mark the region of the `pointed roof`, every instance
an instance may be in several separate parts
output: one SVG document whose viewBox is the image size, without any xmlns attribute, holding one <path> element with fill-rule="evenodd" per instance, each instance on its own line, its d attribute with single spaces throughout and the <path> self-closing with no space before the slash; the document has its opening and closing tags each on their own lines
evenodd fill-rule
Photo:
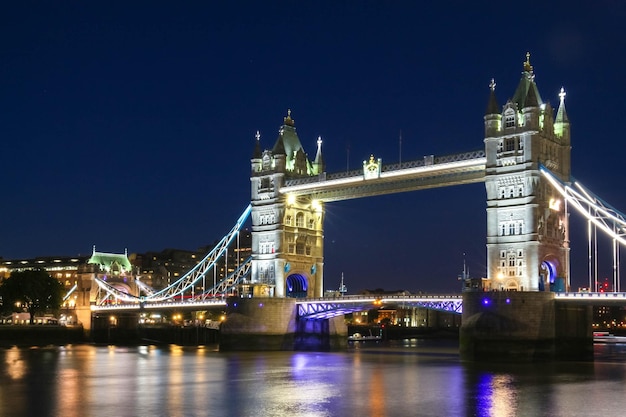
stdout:
<svg viewBox="0 0 626 417">
<path fill-rule="evenodd" d="M 126 254 L 114 254 L 110 253 L 96 252 L 94 245 L 92 255 L 87 263 L 92 264 L 99 265 L 103 269 L 107 271 L 112 270 L 117 270 L 121 269 L 125 272 L 131 271 L 132 266 Z"/>
<path fill-rule="evenodd" d="M 524 107 L 538 107 L 539 105 L 536 90 L 536 88 L 529 88 L 527 94 L 524 105 Z"/>
<path fill-rule="evenodd" d="M 316 164 L 317 168 L 317 174 L 319 174 L 325 170 L 324 161 L 322 153 L 322 140 L 321 136 L 319 136 L 317 142 L 317 150 L 314 162 Z"/>
<path fill-rule="evenodd" d="M 559 94 L 560 100 L 560 104 L 558 109 L 556 118 L 555 122 L 558 123 L 569 123 L 569 120 L 566 111 L 565 107 L 564 100 L 566 94 L 563 87 L 562 87 Z"/>
<path fill-rule="evenodd" d="M 489 83 L 490 90 L 490 94 L 488 103 L 485 115 L 494 114 L 500 114 L 501 112 L 500 108 L 497 101 L 495 94 L 495 90 L 496 84 L 494 79 L 492 77 L 490 85 Z"/>
<path fill-rule="evenodd" d="M 303 148 L 296 132 L 295 122 L 291 117 L 291 110 L 288 110 L 288 114 L 284 119 L 284 123 L 279 130 L 279 135 L 272 150 L 273 154 L 283 154 L 287 156 L 287 161 L 293 158 L 296 152 Z"/>
<path fill-rule="evenodd" d="M 255 147 L 252 157 L 254 159 L 259 159 L 263 156 L 262 155 L 260 144 L 260 132 L 257 130 L 255 137 L 256 138 Z"/>
<path fill-rule="evenodd" d="M 543 103 L 534 80 L 535 77 L 532 66 L 530 63 L 530 54 L 528 51 L 526 55 L 526 60 L 524 63 L 524 70 L 521 78 L 512 100 L 512 101 L 516 103 L 519 109 L 523 109 L 525 107 L 542 105 Z M 527 103 L 526 101 L 529 95 L 529 90 L 532 89 L 531 98 L 533 93 L 537 103 Z"/>
</svg>

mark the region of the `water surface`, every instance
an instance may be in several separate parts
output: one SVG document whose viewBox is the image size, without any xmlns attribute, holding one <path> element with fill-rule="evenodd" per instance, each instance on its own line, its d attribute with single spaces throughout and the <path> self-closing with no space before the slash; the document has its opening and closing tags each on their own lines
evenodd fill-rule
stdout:
<svg viewBox="0 0 626 417">
<path fill-rule="evenodd" d="M 343 352 L 292 352 L 220 353 L 213 347 L 108 347 L 85 345 L 42 348 L 15 348 L 0 350 L 0 416 L 15 417 L 28 416 L 89 417 L 162 416 L 174 417 L 217 416 L 326 416 L 390 417 L 395 416 L 592 416 L 623 416 L 626 409 L 626 345 L 596 345 L 596 362 L 556 362 L 536 364 L 477 364 L 460 362 L 456 342 L 410 340 L 389 345 L 377 344 L 357 344 Z"/>
</svg>

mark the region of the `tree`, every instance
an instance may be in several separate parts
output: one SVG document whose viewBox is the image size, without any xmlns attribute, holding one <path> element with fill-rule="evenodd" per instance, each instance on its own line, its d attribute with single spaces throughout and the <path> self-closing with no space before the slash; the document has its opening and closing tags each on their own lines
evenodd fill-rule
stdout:
<svg viewBox="0 0 626 417">
<path fill-rule="evenodd" d="M 34 324 L 34 319 L 36 315 L 50 311 L 58 311 L 62 302 L 63 292 L 63 288 L 61 283 L 52 277 L 44 270 L 40 269 L 35 270 L 13 271 L 8 279 L 5 280 L 0 287 L 0 295 L 2 302 L 2 310 L 9 312 L 27 310 L 30 314 L 30 324 Z"/>
</svg>

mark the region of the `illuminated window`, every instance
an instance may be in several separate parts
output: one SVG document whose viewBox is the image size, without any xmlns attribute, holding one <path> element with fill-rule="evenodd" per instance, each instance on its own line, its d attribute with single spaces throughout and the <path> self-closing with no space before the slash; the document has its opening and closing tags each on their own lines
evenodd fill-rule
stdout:
<svg viewBox="0 0 626 417">
<path fill-rule="evenodd" d="M 304 227 L 304 214 L 302 213 L 298 213 L 296 216 L 296 227 Z"/>
<path fill-rule="evenodd" d="M 512 109 L 507 109 L 504 116 L 505 122 L 505 127 L 507 128 L 514 127 L 515 125 L 515 111 Z"/>
</svg>

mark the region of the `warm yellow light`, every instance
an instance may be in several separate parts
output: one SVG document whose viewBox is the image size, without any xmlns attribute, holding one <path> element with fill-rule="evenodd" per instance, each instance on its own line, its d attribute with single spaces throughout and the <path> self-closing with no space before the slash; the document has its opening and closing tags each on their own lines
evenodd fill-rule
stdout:
<svg viewBox="0 0 626 417">
<path fill-rule="evenodd" d="M 318 212 L 322 210 L 322 205 L 320 201 L 318 200 L 313 200 L 312 203 L 312 207 L 315 211 L 319 211 Z"/>
<path fill-rule="evenodd" d="M 501 272 L 497 274 L 497 278 L 500 280 L 502 280 L 504 277 L 503 272 L 502 274 Z"/>
<path fill-rule="evenodd" d="M 220 321 L 225 321 L 226 317 L 227 316 L 223 315 L 220 317 Z"/>
<path fill-rule="evenodd" d="M 288 205 L 292 205 L 295 204 L 296 200 L 296 196 L 293 194 L 289 194 L 287 197 L 287 203 Z"/>
<path fill-rule="evenodd" d="M 558 199 L 551 198 L 549 203 L 549 207 L 551 210 L 558 211 L 560 210 L 561 201 L 562 200 Z"/>
</svg>

